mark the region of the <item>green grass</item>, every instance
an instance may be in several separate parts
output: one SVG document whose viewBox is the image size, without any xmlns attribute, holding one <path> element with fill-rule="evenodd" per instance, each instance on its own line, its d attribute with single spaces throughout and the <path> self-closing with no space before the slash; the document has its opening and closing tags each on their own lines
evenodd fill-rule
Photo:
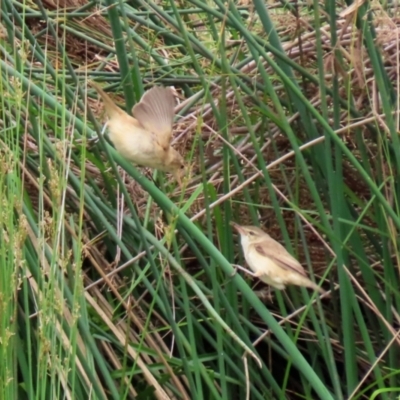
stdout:
<svg viewBox="0 0 400 400">
<path fill-rule="evenodd" d="M 394 9 L 382 7 L 373 12 L 369 4 L 360 5 L 345 24 L 339 2 L 265 4 L 265 2 L 175 1 L 96 2 L 54 9 L 47 3 L 22 3 L 5 0 L 1 3 L 0 62 L 0 200 L 1 204 L 0 289 L 0 399 L 72 398 L 79 399 L 276 399 L 396 399 L 399 385 L 398 327 L 399 323 L 398 233 L 400 226 L 398 195 L 400 158 L 397 115 L 397 66 Z M 126 111 L 154 84 L 175 86 L 181 104 L 176 122 L 174 146 L 182 153 L 189 167 L 182 191 L 169 175 L 137 168 L 121 157 L 100 133 L 104 120 L 96 94 L 86 83 L 93 79 L 103 85 Z M 232 221 L 260 225 L 287 248 L 331 294 L 321 299 L 306 289 L 289 287 L 283 292 L 272 290 L 272 302 L 258 295 L 264 285 L 234 270 L 232 264 L 244 264 L 238 241 L 228 224 Z"/>
</svg>

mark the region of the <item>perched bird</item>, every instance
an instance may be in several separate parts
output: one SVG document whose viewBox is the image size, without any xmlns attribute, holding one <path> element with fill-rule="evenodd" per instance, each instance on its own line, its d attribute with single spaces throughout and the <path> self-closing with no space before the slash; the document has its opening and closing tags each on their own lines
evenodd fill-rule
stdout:
<svg viewBox="0 0 400 400">
<path fill-rule="evenodd" d="M 172 129 L 175 112 L 174 114 L 175 99 L 170 88 L 156 86 L 144 93 L 140 102 L 132 108 L 133 117 L 118 107 L 108 95 L 96 84 L 90 82 L 102 98 L 109 119 L 108 124 L 109 136 L 117 151 L 126 158 L 137 165 L 148 167 L 172 173 L 181 185 L 181 177 L 185 169 L 183 158 L 171 145 Z"/>
<path fill-rule="evenodd" d="M 246 261 L 254 273 L 251 274 L 264 282 L 280 290 L 284 289 L 286 285 L 295 285 L 307 287 L 315 290 L 321 293 L 325 293 L 325 291 L 307 277 L 305 270 L 299 262 L 279 243 L 273 239 L 265 232 L 259 228 L 254 226 L 242 226 L 232 222 L 231 225 L 237 230 L 241 237 L 241 243 Z"/>
</svg>

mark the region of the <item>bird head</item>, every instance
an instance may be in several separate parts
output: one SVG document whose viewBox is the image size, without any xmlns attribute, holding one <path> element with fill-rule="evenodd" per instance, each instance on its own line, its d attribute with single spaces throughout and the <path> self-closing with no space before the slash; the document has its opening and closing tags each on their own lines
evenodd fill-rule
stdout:
<svg viewBox="0 0 400 400">
<path fill-rule="evenodd" d="M 241 236 L 242 241 L 245 240 L 249 243 L 257 243 L 263 241 L 268 234 L 261 229 L 255 226 L 242 226 L 236 223 L 232 222 L 231 223 L 231 224 Z"/>
<path fill-rule="evenodd" d="M 169 159 L 167 163 L 168 167 L 168 171 L 171 172 L 179 184 L 181 187 L 182 185 L 182 177 L 185 175 L 186 169 L 183 157 L 174 149 L 172 147 L 169 152 Z"/>
</svg>

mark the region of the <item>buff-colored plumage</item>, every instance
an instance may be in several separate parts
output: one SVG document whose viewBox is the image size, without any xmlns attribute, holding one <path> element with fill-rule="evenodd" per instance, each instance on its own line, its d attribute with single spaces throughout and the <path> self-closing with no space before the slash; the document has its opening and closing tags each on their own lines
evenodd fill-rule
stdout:
<svg viewBox="0 0 400 400">
<path fill-rule="evenodd" d="M 273 239 L 265 232 L 259 228 L 254 226 L 241 226 L 233 222 L 232 225 L 239 233 L 241 238 L 241 243 L 246 261 L 256 277 L 269 285 L 281 290 L 288 285 L 296 285 L 310 288 L 321 293 L 326 292 L 308 278 L 306 272 L 300 263 L 279 243 Z"/>
<path fill-rule="evenodd" d="M 132 108 L 133 117 L 118 107 L 108 95 L 96 84 L 90 82 L 102 98 L 109 119 L 108 124 L 109 136 L 117 151 L 126 158 L 137 165 L 153 168 L 172 173 L 179 182 L 184 169 L 183 157 L 171 146 L 173 120 L 175 115 L 174 111 L 175 101 L 174 96 L 170 88 L 160 87 L 154 87 L 146 92 L 139 103 Z"/>
</svg>

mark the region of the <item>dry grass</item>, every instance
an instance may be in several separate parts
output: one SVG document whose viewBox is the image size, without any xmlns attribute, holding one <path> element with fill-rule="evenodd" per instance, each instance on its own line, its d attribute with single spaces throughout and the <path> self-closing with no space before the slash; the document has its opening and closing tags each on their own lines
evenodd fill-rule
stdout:
<svg viewBox="0 0 400 400">
<path fill-rule="evenodd" d="M 175 121 L 173 146 L 188 159 L 192 151 L 184 191 L 174 185 L 171 176 L 159 184 L 179 207 L 183 207 L 203 183 L 202 168 L 206 169 L 207 182 L 216 191 L 216 199 L 213 203 L 203 192 L 190 205 L 185 213 L 202 227 L 207 227 L 207 206 L 209 211 L 226 202 L 232 202 L 236 217 L 243 223 L 254 222 L 243 189 L 247 188 L 252 199 L 257 199 L 259 223 L 274 237 L 281 242 L 285 240 L 269 190 L 260 176 L 260 166 L 247 124 L 229 80 L 213 79 L 223 74 L 210 60 L 203 57 L 198 62 L 209 75 L 211 95 L 217 106 L 225 101 L 228 139 L 224 137 L 211 106 L 203 95 Z M 283 51 L 293 63 L 307 71 L 309 78 L 295 69 L 295 78 L 305 96 L 320 114 L 324 115 L 325 103 L 330 127 L 335 124 L 335 99 L 329 95 L 321 99 L 321 84 L 318 80 L 318 52 L 323 49 L 326 88 L 336 79 L 342 101 L 351 101 L 353 108 L 341 112 L 336 131 L 360 163 L 380 164 L 384 176 L 389 177 L 393 167 L 385 160 L 377 160 L 377 148 L 383 142 L 379 136 L 384 132 L 389 143 L 391 129 L 387 125 L 374 72 L 359 29 L 355 26 L 356 9 L 344 12 L 336 24 L 337 45 L 332 49 L 332 35 L 330 25 L 326 22 L 320 27 L 322 46 L 318 43 L 312 15 L 294 16 L 275 3 L 268 6 L 282 42 Z M 73 186 L 67 186 L 67 217 L 63 225 L 72 239 L 82 243 L 82 277 L 85 288 L 84 298 L 115 336 L 117 347 L 125 348 L 144 372 L 144 380 L 156 389 L 155 397 L 162 398 L 165 388 L 156 381 L 148 366 L 160 362 L 183 398 L 190 398 L 186 388 L 186 378 L 171 367 L 166 357 L 174 339 L 165 317 L 153 308 L 151 291 L 144 289 L 138 298 L 132 292 L 132 276 L 126 273 L 128 267 L 147 264 L 145 250 L 126 262 L 120 246 L 113 255 L 107 248 L 108 233 L 99 232 L 88 210 L 83 206 L 83 220 L 81 236 L 76 232 L 80 213 L 80 198 Z M 289 138 L 277 124 L 263 115 L 253 98 L 240 91 L 256 136 L 265 138 L 261 150 L 289 236 L 294 239 L 295 252 L 305 265 L 309 257 L 315 275 L 322 276 L 326 270 L 327 258 L 334 258 L 332 246 L 315 225 L 320 222 L 306 179 L 301 173 Z M 125 101 L 120 87 L 118 59 L 105 49 L 114 47 L 112 31 L 107 18 L 99 14 L 105 10 L 90 8 L 91 16 L 71 18 L 66 26 L 76 28 L 75 33 L 66 30 L 61 18 L 72 10 L 85 6 L 87 1 L 44 2 L 45 7 L 59 15 L 60 24 L 56 26 L 58 38 L 63 44 L 86 93 L 85 103 L 100 123 L 104 122 L 102 107 L 94 93 L 87 91 L 87 77 L 96 78 L 98 71 L 109 74 L 100 78 L 116 84 L 116 90 L 110 94 L 123 109 Z M 393 86 L 398 87 L 398 49 L 400 20 L 388 16 L 376 1 L 373 23 L 384 66 Z M 145 220 L 158 239 L 171 236 L 174 226 L 140 184 L 120 169 L 120 176 L 141 220 Z M 37 169 L 21 162 L 25 188 L 37 211 L 42 200 L 46 226 L 55 228 L 51 217 L 62 195 L 57 190 L 58 165 L 48 157 L 46 164 L 55 177 L 43 183 L 44 193 L 40 189 Z M 98 156 L 90 154 L 82 164 L 72 160 L 70 171 L 78 177 L 85 167 L 85 184 L 95 181 L 101 193 L 106 194 L 111 184 L 115 184 L 113 173 L 104 154 L 99 153 L 103 162 L 94 159 Z M 187 76 L 198 78 L 192 63 L 164 38 L 155 36 L 149 28 L 132 24 L 132 28 L 151 43 L 154 49 L 174 66 L 183 60 L 180 69 Z M 257 63 L 262 63 L 273 83 L 277 97 L 287 100 L 287 89 L 271 65 L 261 58 L 245 65 L 237 73 L 247 78 L 250 87 L 264 84 Z M 56 40 L 45 28 L 45 23 L 39 18 L 27 18 L 27 25 L 46 50 L 46 59 L 56 70 L 65 65 L 56 47 Z M 350 162 L 346 159 L 342 163 L 344 184 L 357 199 L 367 202 L 371 195 L 369 186 Z M 147 86 L 167 82 L 167 77 L 159 77 L 159 68 L 147 53 L 138 49 L 140 68 Z M 245 183 L 231 167 L 228 192 L 224 186 L 224 146 L 231 147 L 240 162 Z M 182 245 L 180 252 L 188 273 L 203 280 L 202 267 L 189 245 Z M 175 67 L 177 114 L 186 107 L 203 87 L 197 82 L 191 86 L 194 96 L 188 97 L 179 83 L 179 68 Z M 187 15 L 186 26 L 204 42 L 215 44 L 200 15 Z M 300 143 L 309 143 L 308 132 L 304 132 L 301 115 L 286 108 L 287 118 Z M 131 212 L 119 187 L 116 191 L 118 235 L 123 236 L 123 216 Z M 275 300 L 267 305 L 280 322 L 299 326 L 300 311 L 282 317 L 280 305 Z M 115 371 L 122 369 L 120 353 L 112 344 L 102 341 L 102 350 Z M 233 58 L 240 47 L 242 57 L 249 54 L 246 41 L 227 36 L 227 56 Z M 242 0 L 241 5 L 249 9 L 248 27 L 260 37 L 267 37 L 250 3 Z M 180 276 L 160 255 L 158 261 L 173 296 L 173 286 Z M 21 139 L 25 153 L 37 154 L 41 146 L 29 132 Z M 333 329 L 331 340 L 336 360 L 342 363 L 344 347 L 339 339 L 340 333 Z M 300 325 L 300 345 L 317 340 L 315 331 L 308 325 Z M 147 331 L 144 343 L 156 353 L 138 357 L 133 348 L 142 344 L 141 332 Z M 266 103 L 278 120 L 279 112 L 272 101 L 254 88 L 256 98 Z M 375 271 L 382 272 L 383 268 L 372 249 L 366 249 Z M 302 218 L 306 247 L 299 237 L 297 218 Z M 70 144 L 78 156 L 83 153 L 82 144 L 74 139 Z M 366 371 L 371 364 L 357 354 L 360 371 Z M 325 137 L 321 137 L 304 149 L 304 154 L 314 146 L 323 146 Z M 322 302 L 330 317 L 335 318 L 335 312 L 330 305 L 330 299 Z M 372 228 L 377 226 L 373 216 L 367 215 L 362 222 Z M 337 272 L 334 267 L 330 273 L 331 287 L 337 287 Z M 255 313 L 251 319 L 261 328 L 269 329 Z M 326 212 L 330 215 L 330 199 L 321 194 Z M 78 36 L 77 31 L 101 42 L 102 46 Z M 48 136 L 56 146 L 64 145 L 51 131 Z M 203 303 L 191 294 L 194 304 L 206 313 Z M 25 57 L 36 64 L 40 62 L 27 49 Z M 364 160 L 360 145 L 361 136 L 368 158 Z M 129 386 L 129 394 L 133 397 L 138 394 L 134 386 Z M 142 173 L 151 179 L 151 171 L 142 168 Z M 56 92 L 55 85 L 48 84 L 47 89 Z M 357 330 L 356 344 L 363 340 Z M 204 156 L 199 153 L 200 142 L 204 149 Z M 297 193 L 289 193 L 291 187 L 297 187 Z M 389 199 L 392 195 L 388 187 L 385 193 Z M 318 171 L 312 171 L 313 176 L 318 180 Z M 85 110 L 78 110 L 76 114 L 82 116 Z M 255 286 L 259 290 L 263 285 L 258 282 Z M 168 398 L 176 398 L 170 390 Z M 296 207 L 290 206 L 296 198 Z"/>
</svg>

